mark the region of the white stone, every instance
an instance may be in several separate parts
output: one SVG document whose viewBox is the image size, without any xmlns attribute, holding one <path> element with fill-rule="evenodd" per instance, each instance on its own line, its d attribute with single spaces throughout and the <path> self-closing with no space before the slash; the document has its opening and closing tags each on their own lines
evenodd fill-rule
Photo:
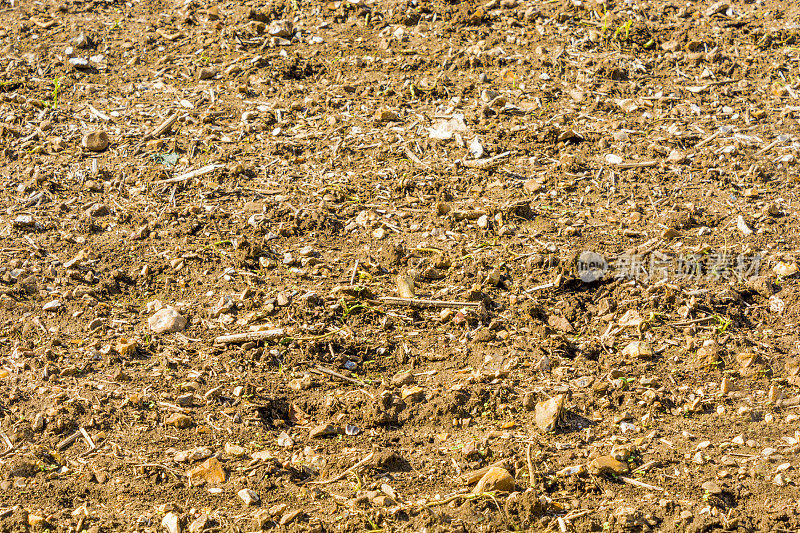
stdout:
<svg viewBox="0 0 800 533">
<path fill-rule="evenodd" d="M 247 505 L 254 505 L 260 501 L 260 499 L 257 493 L 251 489 L 247 488 L 244 488 L 237 493 L 240 499 Z"/>
<path fill-rule="evenodd" d="M 175 454 L 173 460 L 180 463 L 185 462 L 194 462 L 206 459 L 212 455 L 213 451 L 207 447 L 199 447 L 193 449 L 179 452 Z"/>
<path fill-rule="evenodd" d="M 171 512 L 166 514 L 163 518 L 161 523 L 164 528 L 170 533 L 181 533 L 181 526 L 179 516 L 173 512 Z"/>
<path fill-rule="evenodd" d="M 187 326 L 187 319 L 181 315 L 174 309 L 167 307 L 158 311 L 149 318 L 148 323 L 151 331 L 157 334 L 168 333 L 182 331 Z"/>
<path fill-rule="evenodd" d="M 53 300 L 43 305 L 43 310 L 48 311 L 55 311 L 61 308 L 62 304 L 63 303 L 59 300 Z"/>
<path fill-rule="evenodd" d="M 748 226 L 742 215 L 739 215 L 737 219 L 737 228 L 743 235 L 748 236 L 753 234 L 753 230 Z"/>
<path fill-rule="evenodd" d="M 70 64 L 76 68 L 85 68 L 89 66 L 89 63 L 87 59 L 80 57 L 72 57 L 68 60 Z"/>
<path fill-rule="evenodd" d="M 294 445 L 293 439 L 286 432 L 282 432 L 277 438 L 277 444 L 282 447 L 290 447 Z"/>
</svg>

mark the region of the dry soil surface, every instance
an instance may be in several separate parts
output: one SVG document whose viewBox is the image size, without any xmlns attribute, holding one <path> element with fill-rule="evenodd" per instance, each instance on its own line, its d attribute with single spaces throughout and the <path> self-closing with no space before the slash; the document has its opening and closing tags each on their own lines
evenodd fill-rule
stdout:
<svg viewBox="0 0 800 533">
<path fill-rule="evenodd" d="M 405 531 L 796 531 L 800 526 L 800 388 L 798 236 L 799 9 L 795 2 L 561 1 L 278 0 L 274 1 L 3 0 L 0 17 L 0 532 Z"/>
</svg>

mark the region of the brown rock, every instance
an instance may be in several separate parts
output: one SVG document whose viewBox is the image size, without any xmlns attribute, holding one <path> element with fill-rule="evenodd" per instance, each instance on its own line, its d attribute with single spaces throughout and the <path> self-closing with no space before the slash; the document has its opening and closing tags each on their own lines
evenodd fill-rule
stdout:
<svg viewBox="0 0 800 533">
<path fill-rule="evenodd" d="M 283 514 L 279 521 L 279 526 L 285 526 L 289 524 L 303 514 L 303 510 L 293 510 Z"/>
<path fill-rule="evenodd" d="M 627 464 L 611 456 L 601 456 L 594 459 L 589 463 L 588 468 L 589 472 L 594 475 L 610 474 L 617 475 L 621 475 L 626 473 L 629 471 Z"/>
<path fill-rule="evenodd" d="M 134 340 L 130 340 L 124 337 L 119 337 L 115 345 L 115 351 L 123 357 L 128 358 L 134 355 L 137 349 L 137 342 Z"/>
<path fill-rule="evenodd" d="M 799 268 L 796 262 L 779 262 L 773 267 L 773 271 L 777 276 L 786 277 L 792 276 L 798 272 Z"/>
<path fill-rule="evenodd" d="M 716 495 L 720 494 L 724 491 L 719 485 L 719 484 L 713 481 L 708 481 L 703 483 L 701 487 L 704 491 L 706 491 L 711 494 Z"/>
<path fill-rule="evenodd" d="M 523 397 L 522 404 L 526 411 L 532 411 L 536 408 L 535 394 L 532 392 L 526 392 Z"/>
<path fill-rule="evenodd" d="M 661 233 L 661 237 L 666 240 L 673 239 L 679 236 L 681 234 L 674 228 L 665 228 Z"/>
<path fill-rule="evenodd" d="M 688 159 L 685 153 L 681 151 L 677 150 L 672 150 L 669 154 L 667 160 L 668 162 L 676 164 L 680 164 L 687 163 Z"/>
<path fill-rule="evenodd" d="M 415 298 L 415 290 L 413 277 L 407 274 L 399 274 L 396 278 L 396 283 L 398 291 L 398 295 L 403 298 Z"/>
<path fill-rule="evenodd" d="M 108 206 L 103 203 L 99 202 L 91 205 L 86 211 L 87 216 L 92 217 L 100 217 L 107 216 L 110 212 Z"/>
<path fill-rule="evenodd" d="M 198 447 L 191 449 L 177 452 L 173 458 L 174 462 L 195 462 L 209 458 L 213 453 L 209 447 Z"/>
<path fill-rule="evenodd" d="M 746 284 L 748 288 L 756 292 L 765 298 L 768 298 L 778 292 L 779 288 L 771 279 L 766 276 L 760 276 L 747 279 Z"/>
<path fill-rule="evenodd" d="M 399 120 L 399 117 L 397 113 L 389 109 L 383 107 L 378 109 L 375 113 L 374 118 L 376 122 L 394 122 Z"/>
<path fill-rule="evenodd" d="M 201 80 L 205 80 L 213 78 L 217 75 L 217 70 L 213 68 L 209 67 L 203 67 L 198 70 L 198 78 Z"/>
<path fill-rule="evenodd" d="M 409 403 L 413 403 L 423 398 L 424 396 L 424 389 L 417 385 L 412 385 L 407 387 L 402 387 L 400 395 L 401 395 L 401 399 Z"/>
<path fill-rule="evenodd" d="M 186 328 L 188 322 L 186 318 L 181 315 L 174 308 L 166 307 L 159 310 L 148 319 L 148 323 L 150 330 L 154 333 L 159 334 L 177 332 L 181 331 Z"/>
<path fill-rule="evenodd" d="M 554 329 L 563 333 L 574 333 L 574 328 L 570 322 L 564 317 L 556 315 L 552 315 L 548 317 L 548 325 Z"/>
<path fill-rule="evenodd" d="M 309 438 L 322 438 L 337 435 L 342 433 L 342 429 L 330 424 L 321 424 L 310 430 Z"/>
<path fill-rule="evenodd" d="M 189 533 L 200 533 L 205 530 L 208 525 L 209 525 L 210 519 L 207 514 L 204 513 L 199 516 L 189 525 L 188 529 Z"/>
<path fill-rule="evenodd" d="M 730 4 L 722 0 L 716 2 L 712 4 L 706 9 L 704 13 L 706 17 L 710 17 L 714 15 L 725 11 L 729 9 Z"/>
<path fill-rule="evenodd" d="M 396 504 L 395 503 L 394 500 L 388 496 L 384 495 L 379 495 L 373 498 L 371 502 L 373 506 L 378 507 L 390 507 Z"/>
<path fill-rule="evenodd" d="M 401 387 L 404 385 L 410 385 L 414 383 L 415 379 L 414 375 L 410 372 L 406 371 L 402 371 L 397 373 L 393 376 L 391 380 L 391 384 L 396 387 Z"/>
<path fill-rule="evenodd" d="M 199 465 L 187 471 L 187 475 L 189 478 L 190 484 L 195 485 L 206 483 L 214 485 L 218 485 L 224 483 L 226 479 L 226 473 L 220 461 L 213 457 L 211 457 Z"/>
<path fill-rule="evenodd" d="M 180 518 L 177 514 L 173 512 L 168 512 L 162 519 L 161 526 L 169 533 L 181 533 L 182 529 L 182 524 Z"/>
<path fill-rule="evenodd" d="M 257 504 L 260 500 L 259 495 L 253 490 L 249 488 L 242 488 L 237 494 L 240 499 L 247 505 L 253 505 Z"/>
<path fill-rule="evenodd" d="M 515 486 L 515 479 L 506 469 L 498 467 L 493 467 L 488 470 L 478 482 L 473 490 L 474 494 L 493 491 L 510 492 L 514 490 Z"/>
<path fill-rule="evenodd" d="M 697 369 L 710 369 L 715 368 L 721 362 L 720 349 L 719 345 L 713 340 L 708 340 L 697 350 L 696 363 Z"/>
<path fill-rule="evenodd" d="M 541 182 L 536 179 L 528 179 L 523 183 L 523 187 L 524 191 L 532 194 L 541 191 L 543 187 Z"/>
<path fill-rule="evenodd" d="M 622 352 L 622 355 L 630 359 L 635 359 L 648 360 L 652 359 L 654 352 L 652 346 L 646 341 L 633 341 L 624 348 Z"/>
<path fill-rule="evenodd" d="M 720 387 L 720 392 L 723 394 L 727 394 L 731 392 L 734 388 L 732 381 L 728 377 L 724 377 L 721 382 Z"/>
<path fill-rule="evenodd" d="M 85 135 L 82 140 L 82 146 L 90 151 L 101 152 L 107 149 L 109 145 L 109 138 L 107 132 L 100 130 L 96 130 Z"/>
<path fill-rule="evenodd" d="M 247 454 L 247 450 L 243 447 L 239 445 L 234 444 L 230 442 L 226 442 L 224 447 L 225 453 L 234 457 L 243 457 Z"/>
<path fill-rule="evenodd" d="M 304 374 L 302 377 L 293 379 L 288 383 L 288 387 L 292 390 L 298 391 L 307 390 L 311 388 L 313 384 L 313 380 L 309 374 Z"/>
<path fill-rule="evenodd" d="M 181 413 L 173 413 L 166 419 L 165 424 L 173 426 L 179 429 L 185 429 L 190 427 L 193 425 L 193 421 L 191 417 L 185 414 Z"/>
<path fill-rule="evenodd" d="M 755 353 L 751 352 L 742 352 L 735 355 L 736 359 L 742 369 L 746 369 L 751 367 L 756 360 L 757 357 Z"/>
<path fill-rule="evenodd" d="M 558 395 L 544 402 L 540 402 L 536 405 L 535 412 L 535 420 L 536 424 L 542 431 L 549 432 L 555 431 L 563 406 L 565 397 L 562 395 Z"/>
</svg>

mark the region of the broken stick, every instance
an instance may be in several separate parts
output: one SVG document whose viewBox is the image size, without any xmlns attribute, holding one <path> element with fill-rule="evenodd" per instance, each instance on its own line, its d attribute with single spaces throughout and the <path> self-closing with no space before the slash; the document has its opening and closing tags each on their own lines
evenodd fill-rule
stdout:
<svg viewBox="0 0 800 533">
<path fill-rule="evenodd" d="M 279 338 L 285 336 L 285 330 L 282 328 L 227 335 L 216 337 L 214 342 L 217 344 L 233 344 L 242 343 L 250 341 L 259 341 Z"/>
<path fill-rule="evenodd" d="M 355 471 L 364 465 L 372 460 L 374 456 L 374 452 L 370 452 L 370 453 L 354 465 L 336 476 L 327 480 L 321 481 L 313 481 L 308 484 L 327 484 L 335 482 L 340 480 L 347 476 L 351 472 Z"/>
<path fill-rule="evenodd" d="M 418 166 L 425 170 L 429 169 L 428 165 L 424 164 L 407 146 L 403 148 L 404 152 L 408 159 Z"/>
<path fill-rule="evenodd" d="M 81 434 L 84 438 L 86 442 L 90 449 L 91 450 L 95 450 L 96 446 L 90 435 L 88 433 L 84 427 L 80 427 L 79 430 Z"/>
<path fill-rule="evenodd" d="M 620 476 L 617 478 L 628 484 L 639 487 L 660 492 L 665 490 L 663 488 L 653 485 L 648 484 L 635 479 L 622 476 Z"/>
<path fill-rule="evenodd" d="M 649 168 L 654 167 L 659 165 L 658 161 L 653 160 L 649 161 L 621 163 L 615 167 L 621 170 L 629 169 L 642 168 Z"/>
<path fill-rule="evenodd" d="M 164 133 L 170 130 L 179 117 L 180 115 L 180 111 L 177 111 L 171 115 L 162 123 L 144 136 L 143 140 L 147 140 L 158 137 Z"/>
<path fill-rule="evenodd" d="M 473 160 L 463 160 L 456 163 L 468 168 L 479 169 L 483 170 L 489 169 L 502 164 L 505 159 L 512 155 L 512 151 L 507 151 L 488 158 Z"/>
<path fill-rule="evenodd" d="M 344 375 L 334 371 L 318 365 L 313 369 L 319 373 L 328 375 L 347 382 L 359 385 L 364 385 L 364 382 L 358 380 L 353 378 L 348 377 Z"/>
<path fill-rule="evenodd" d="M 57 444 L 56 448 L 60 451 L 64 450 L 77 440 L 82 435 L 81 431 L 75 431 L 74 433 L 67 437 Z"/>
<path fill-rule="evenodd" d="M 761 155 L 767 152 L 779 144 L 780 144 L 784 139 L 779 138 L 771 142 L 756 152 L 755 155 Z"/>
<path fill-rule="evenodd" d="M 379 300 L 383 303 L 391 305 L 395 305 L 409 307 L 432 308 L 471 308 L 478 309 L 482 306 L 482 302 L 468 302 L 454 301 L 434 300 L 398 297 L 380 297 Z"/>
<path fill-rule="evenodd" d="M 723 133 L 720 129 L 712 134 L 698 142 L 694 147 L 695 149 L 699 148 L 715 139 Z"/>
<path fill-rule="evenodd" d="M 154 183 L 156 185 L 176 183 L 184 181 L 207 174 L 225 166 L 224 164 L 210 164 L 192 171 L 190 171 L 175 177 L 159 181 Z"/>
</svg>

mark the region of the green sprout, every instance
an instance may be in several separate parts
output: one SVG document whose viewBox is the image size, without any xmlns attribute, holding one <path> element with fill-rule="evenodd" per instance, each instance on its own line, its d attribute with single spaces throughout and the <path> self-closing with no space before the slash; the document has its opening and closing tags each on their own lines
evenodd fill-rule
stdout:
<svg viewBox="0 0 800 533">
<path fill-rule="evenodd" d="M 361 309 L 369 311 L 378 311 L 377 309 L 371 306 L 362 303 L 357 301 L 351 306 L 348 305 L 344 298 L 339 301 L 344 311 L 341 319 L 343 324 L 349 316 L 355 311 Z"/>
<path fill-rule="evenodd" d="M 628 41 L 630 34 L 630 30 L 632 26 L 633 21 L 629 19 L 629 20 L 617 28 L 612 38 L 613 40 L 624 41 Z M 619 36 L 624 32 L 624 40 Z"/>
<path fill-rule="evenodd" d="M 609 28 L 609 14 L 605 6 L 604 5 L 603 12 L 603 20 L 602 33 L 602 37 L 605 38 Z"/>
<path fill-rule="evenodd" d="M 53 85 L 52 96 L 53 100 L 52 105 L 53 109 L 56 109 L 58 104 L 58 95 L 61 85 L 60 81 L 61 77 L 54 77 L 53 80 Z"/>
<path fill-rule="evenodd" d="M 716 328 L 715 328 L 718 335 L 724 334 L 731 324 L 733 322 L 729 319 L 725 319 L 718 315 L 713 316 L 717 322 Z"/>
</svg>

